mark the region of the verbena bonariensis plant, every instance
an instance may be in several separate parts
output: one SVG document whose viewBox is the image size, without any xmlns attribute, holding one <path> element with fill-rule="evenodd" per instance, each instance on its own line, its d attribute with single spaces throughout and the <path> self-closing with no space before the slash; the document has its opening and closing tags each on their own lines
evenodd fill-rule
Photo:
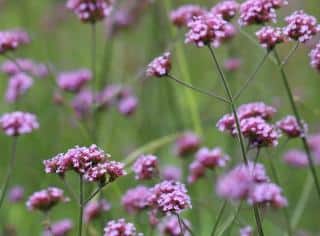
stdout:
<svg viewBox="0 0 320 236">
<path fill-rule="evenodd" d="M 52 77 L 55 81 L 52 87 L 55 104 L 60 106 L 60 111 L 76 122 L 84 134 L 85 144 L 71 148 L 43 162 L 46 173 L 56 174 L 64 184 L 71 200 L 64 196 L 64 191 L 53 186 L 31 194 L 26 204 L 29 210 L 39 210 L 45 216 L 43 235 L 67 235 L 73 229 L 73 222 L 69 219 L 52 222 L 49 216 L 54 206 L 70 200 L 78 205 L 78 235 L 133 236 L 141 235 L 141 225 L 148 229 L 143 233 L 152 236 L 158 231 L 160 235 L 177 236 L 204 235 L 199 223 L 202 219 L 202 208 L 210 212 L 212 196 L 206 188 L 195 194 L 194 187 L 207 180 L 215 183 L 214 194 L 223 201 L 215 217 L 211 217 L 210 235 L 231 235 L 233 226 L 239 224 L 239 234 L 243 236 L 265 235 L 269 227 L 264 227 L 267 212 L 282 210 L 286 228 L 278 227 L 281 234 L 291 236 L 296 234 L 296 227 L 312 188 L 309 182 L 313 180 L 319 199 L 320 187 L 315 166 L 320 164 L 320 135 L 309 135 L 307 123 L 303 120 L 296 102 L 285 67 L 301 45 L 309 44 L 320 31 L 316 18 L 299 10 L 284 18 L 285 26 L 276 25 L 278 11 L 290 3 L 285 0 L 247 0 L 240 3 L 234 0 L 224 0 L 209 8 L 194 4 L 183 5 L 172 11 L 170 1 L 156 2 L 141 0 L 126 2 L 107 0 L 68 0 L 64 7 L 73 12 L 81 22 L 91 26 L 91 70 L 85 67 L 72 70 L 59 71 L 53 65 L 39 63 L 27 58 L 19 58 L 12 53 L 23 45 L 30 43 L 30 36 L 22 30 L 9 30 L 0 32 L 0 53 L 5 59 L 0 70 L 9 77 L 5 98 L 14 111 L 0 116 L 0 125 L 6 135 L 13 137 L 12 154 L 1 191 L 0 208 L 7 194 L 11 203 L 17 203 L 23 199 L 23 188 L 15 187 L 7 193 L 15 166 L 17 139 L 39 128 L 36 116 L 31 113 L 16 111 L 38 78 Z M 200 131 L 205 122 L 198 119 L 195 99 L 188 93 L 183 103 L 190 107 L 194 130 L 180 132 L 152 141 L 132 152 L 122 161 L 113 160 L 102 148 L 100 128 L 101 114 L 115 106 L 124 117 L 131 116 L 136 110 L 139 102 L 132 84 L 125 85 L 119 81 L 110 83 L 102 79 L 107 74 L 112 56 L 110 46 L 120 31 L 136 25 L 146 7 L 153 4 L 157 12 L 164 6 L 168 9 L 168 20 L 181 31 L 186 29 L 185 40 L 175 37 L 177 44 L 170 45 L 170 49 L 152 61 L 147 67 L 142 69 L 147 77 L 155 77 L 172 81 L 189 89 L 221 102 L 229 111 L 217 121 L 215 129 L 237 140 L 241 153 L 241 159 L 237 161 L 235 150 L 213 145 Z M 288 114 L 276 122 L 277 108 L 261 101 L 238 104 L 239 99 L 244 96 L 268 59 L 277 65 L 293 114 Z M 178 41 L 208 50 L 213 66 L 213 72 L 217 72 L 225 94 L 221 95 L 215 89 L 199 88 L 188 81 L 183 49 Z M 306 188 L 293 215 L 287 209 L 290 204 L 290 195 L 284 190 L 278 167 L 273 162 L 273 155 L 284 145 L 294 139 L 302 141 L 304 151 L 294 147 L 283 155 L 283 162 L 292 167 L 309 167 L 311 177 L 307 177 Z M 246 61 L 235 57 L 225 61 L 224 68 L 217 52 L 221 47 L 230 43 L 240 33 L 261 47 L 264 55 L 239 89 L 232 83 L 232 74 L 243 67 Z M 105 21 L 107 39 L 103 57 L 101 79 L 97 71 L 97 23 Z M 156 150 L 172 143 L 172 155 L 179 157 L 181 168 L 167 163 L 162 155 L 153 155 Z M 320 42 L 309 53 L 311 67 L 320 72 Z M 247 218 L 238 216 L 244 211 L 244 204 L 254 211 L 255 225 L 249 225 Z M 282 60 L 278 51 L 278 47 L 291 41 L 297 42 Z M 119 186 L 127 186 L 122 180 L 128 174 L 137 185 L 122 192 Z M 103 194 L 116 189 L 118 204 L 106 200 Z M 253 36 L 246 32 L 245 28 L 254 25 L 261 26 Z M 266 168 L 261 155 L 269 154 L 270 169 Z M 74 176 L 80 180 L 78 188 L 70 184 Z M 223 219 L 228 208 L 232 208 L 231 218 Z M 176 59 L 183 79 L 176 76 Z M 210 201 L 205 202 L 201 195 L 209 195 Z M 115 216 L 112 209 L 120 212 L 121 216 Z M 112 131 L 108 138 L 113 142 Z M 191 222 L 190 218 L 198 218 Z M 179 112 L 173 108 L 173 113 Z M 287 140 L 281 144 L 281 139 Z M 112 128 L 117 124 L 111 123 Z"/>
</svg>

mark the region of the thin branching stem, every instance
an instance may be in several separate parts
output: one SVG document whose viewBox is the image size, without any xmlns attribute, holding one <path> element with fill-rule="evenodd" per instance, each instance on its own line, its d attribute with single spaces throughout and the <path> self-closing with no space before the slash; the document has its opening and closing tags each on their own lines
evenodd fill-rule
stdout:
<svg viewBox="0 0 320 236">
<path fill-rule="evenodd" d="M 290 51 L 284 60 L 282 60 L 281 65 L 281 67 L 283 67 L 287 64 L 289 60 L 295 53 L 299 47 L 300 46 L 300 42 L 298 41 L 295 45 Z"/>
<path fill-rule="evenodd" d="M 64 176 L 62 177 L 61 178 L 61 179 L 65 187 L 70 194 L 71 196 L 77 203 L 78 204 L 80 205 L 80 200 L 79 198 L 73 190 L 69 184 Z"/>
<path fill-rule="evenodd" d="M 219 211 L 217 218 L 212 230 L 211 235 L 212 236 L 214 236 L 218 227 L 219 224 L 222 218 L 222 217 L 227 205 L 227 200 L 225 200 L 222 206 Z"/>
<path fill-rule="evenodd" d="M 261 61 L 259 62 L 257 66 L 253 72 L 248 78 L 244 84 L 236 94 L 235 96 L 234 94 L 234 101 L 236 101 L 242 94 L 247 88 L 250 84 L 256 77 L 258 73 L 264 64 L 270 53 L 268 51 L 263 57 Z"/>
<path fill-rule="evenodd" d="M 288 79 L 283 67 L 281 65 L 281 60 L 279 55 L 276 50 L 275 48 L 274 50 L 274 54 L 278 64 L 278 66 L 280 70 L 282 80 L 287 94 L 289 99 L 289 101 L 295 117 L 301 130 L 305 130 L 302 122 L 301 117 L 296 104 L 294 98 Z M 311 151 L 307 142 L 305 135 L 300 136 L 305 151 L 307 155 L 308 159 L 309 167 L 312 175 L 319 199 L 320 199 L 320 186 L 316 171 L 316 170 L 311 152 Z"/>
<path fill-rule="evenodd" d="M 7 173 L 5 177 L 3 185 L 1 190 L 0 201 L 0 209 L 3 204 L 4 199 L 6 195 L 6 194 L 9 184 L 12 174 L 15 164 L 17 147 L 17 143 L 18 137 L 14 137 L 13 139 L 11 155 L 9 162 Z"/>
<path fill-rule="evenodd" d="M 208 46 L 209 50 L 217 69 L 220 75 L 220 77 L 222 81 L 227 95 L 229 99 L 233 115 L 235 119 L 239 142 L 241 147 L 242 157 L 244 162 L 247 167 L 248 164 L 248 160 L 244 141 L 240 128 L 240 124 L 238 116 L 236 111 L 236 107 L 233 98 L 232 93 L 227 80 L 222 69 L 220 65 L 213 49 L 209 44 Z M 258 231 L 260 236 L 264 236 L 258 207 L 257 206 L 253 206 L 255 218 L 258 229 Z"/>
<path fill-rule="evenodd" d="M 194 86 L 176 78 L 175 76 L 168 74 L 167 77 L 172 80 L 179 84 L 184 86 L 195 91 L 200 93 L 214 98 L 219 100 L 219 101 L 229 104 L 231 103 L 226 99 L 223 97 L 209 91 L 208 91 L 195 87 Z"/>
<path fill-rule="evenodd" d="M 83 222 L 83 214 L 84 204 L 83 197 L 84 199 L 83 182 L 83 177 L 84 176 L 80 175 L 79 180 L 79 194 L 80 204 L 79 215 L 78 232 L 78 236 L 82 236 Z"/>
</svg>

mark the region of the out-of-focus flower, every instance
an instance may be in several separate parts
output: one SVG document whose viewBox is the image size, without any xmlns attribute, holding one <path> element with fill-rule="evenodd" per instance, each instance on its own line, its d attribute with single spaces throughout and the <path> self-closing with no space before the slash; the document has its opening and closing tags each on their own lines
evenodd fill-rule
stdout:
<svg viewBox="0 0 320 236">
<path fill-rule="evenodd" d="M 156 175 L 158 171 L 158 159 L 156 156 L 152 155 L 143 155 L 139 157 L 133 165 L 132 169 L 136 175 L 136 179 L 141 180 L 145 180 L 150 179 Z"/>
<path fill-rule="evenodd" d="M 50 225 L 50 230 L 46 230 L 43 235 L 46 236 L 67 236 L 71 231 L 73 227 L 73 224 L 71 220 L 69 219 L 64 219 L 59 221 L 58 221 Z"/>
<path fill-rule="evenodd" d="M 130 189 L 123 195 L 122 200 L 122 204 L 127 212 L 131 214 L 137 213 L 142 210 L 148 207 L 149 205 L 148 200 L 151 194 L 150 190 L 147 187 L 143 186 L 137 186 L 137 187 Z"/>
<path fill-rule="evenodd" d="M 29 90 L 33 84 L 33 82 L 32 78 L 27 75 L 23 73 L 19 73 L 19 74 L 14 75 L 10 78 L 7 89 L 6 94 L 6 101 L 10 103 L 14 103 L 15 102 Z"/>
<path fill-rule="evenodd" d="M 89 23 L 95 23 L 102 20 L 106 17 L 109 16 L 112 10 L 113 6 L 113 0 L 68 0 L 66 5 L 68 9 L 69 9 L 75 13 L 82 22 Z"/>
<path fill-rule="evenodd" d="M 89 81 L 92 79 L 92 75 L 90 71 L 86 69 L 80 69 L 80 70 L 65 72 L 59 74 L 57 80 L 58 86 L 63 90 L 71 92 L 79 92 L 87 83 Z"/>
<path fill-rule="evenodd" d="M 134 224 L 126 222 L 125 219 L 119 219 L 117 220 L 113 220 L 108 222 L 104 229 L 104 236 L 139 236 L 142 234 L 138 234 L 134 225 Z"/>
<path fill-rule="evenodd" d="M 276 123 L 276 125 L 282 132 L 283 133 L 290 138 L 302 137 L 306 135 L 308 128 L 307 124 L 306 123 L 302 121 L 303 128 L 302 130 L 298 122 L 294 116 L 290 115 L 285 117 L 284 118 Z"/>
<path fill-rule="evenodd" d="M 224 20 L 229 21 L 237 14 L 240 5 L 234 0 L 225 0 L 221 2 L 220 2 L 211 9 L 211 12 L 214 14 L 221 15 Z"/>
<path fill-rule="evenodd" d="M 305 13 L 301 10 L 297 11 L 294 12 L 294 13 L 287 17 L 285 19 L 288 25 L 284 27 L 284 33 L 289 39 L 296 40 L 302 43 L 304 43 L 308 41 L 315 35 L 320 31 L 320 26 L 317 22 L 317 19 L 313 16 L 309 15 Z"/>
<path fill-rule="evenodd" d="M 192 207 L 190 198 L 188 194 L 187 195 L 187 190 L 184 184 L 178 182 L 170 181 L 164 181 L 155 185 L 151 190 L 151 195 L 149 198 L 149 202 L 150 206 L 158 210 L 163 213 L 178 213 L 183 210 L 188 209 Z"/>
<path fill-rule="evenodd" d="M 19 111 L 15 111 L 15 112 L 3 114 L 0 118 L 0 125 L 6 134 L 6 135 L 11 136 L 17 136 L 30 133 L 34 130 L 39 128 L 39 124 L 37 118 L 34 114 Z"/>
<path fill-rule="evenodd" d="M 15 203 L 22 201 L 24 196 L 24 188 L 20 186 L 15 186 L 10 189 L 8 194 L 8 198 L 10 202 Z"/>
<path fill-rule="evenodd" d="M 147 69 L 146 72 L 146 76 L 149 77 L 163 77 L 169 74 L 169 73 L 171 69 L 171 56 L 170 52 L 166 52 L 161 56 L 156 58 L 149 64 Z"/>
<path fill-rule="evenodd" d="M 2 54 L 7 52 L 8 51 L 12 51 L 18 48 L 23 45 L 30 43 L 30 38 L 27 32 L 20 30 L 10 30 L 6 31 L 1 31 L 0 34 L 0 53 Z"/>
<path fill-rule="evenodd" d="M 236 71 L 241 67 L 242 63 L 241 59 L 237 58 L 231 58 L 227 59 L 224 63 L 224 67 L 227 71 L 231 72 L 235 72 Z"/>
<path fill-rule="evenodd" d="M 257 33 L 256 31 L 256 36 L 257 36 L 260 43 L 263 47 L 269 50 L 272 50 L 276 45 L 284 42 L 285 40 L 285 36 L 281 28 L 276 28 L 269 26 L 268 26 L 261 28 Z"/>
<path fill-rule="evenodd" d="M 310 57 L 311 63 L 310 61 L 311 66 L 320 72 L 320 42 L 319 42 L 314 49 L 312 49 L 309 55 Z"/>
<path fill-rule="evenodd" d="M 179 167 L 171 166 L 167 166 L 163 167 L 163 168 L 161 172 L 161 175 L 164 180 L 171 180 L 176 181 L 180 180 L 182 175 L 181 170 Z"/>
<path fill-rule="evenodd" d="M 179 137 L 178 137 L 175 143 L 174 150 L 175 153 L 179 156 L 185 156 L 194 152 L 197 151 L 200 145 L 201 141 L 199 136 L 192 132 L 186 132 Z"/>
<path fill-rule="evenodd" d="M 87 118 L 91 111 L 94 103 L 95 97 L 92 91 L 88 89 L 85 89 L 81 91 L 73 98 L 72 104 L 71 104 L 76 113 L 79 118 L 83 119 Z"/>
<path fill-rule="evenodd" d="M 200 148 L 196 154 L 196 160 L 204 166 L 211 169 L 218 167 L 224 167 L 229 159 L 229 157 L 223 153 L 222 149 L 218 148 L 211 149 L 211 150 L 207 148 Z"/>
<path fill-rule="evenodd" d="M 170 13 L 170 18 L 173 24 L 178 27 L 183 27 L 187 26 L 188 22 L 194 18 L 195 17 L 202 15 L 206 13 L 206 10 L 201 7 L 197 5 L 187 4 L 189 5 L 183 5 L 178 8 L 174 10 Z"/>
<path fill-rule="evenodd" d="M 122 90 L 122 86 L 119 84 L 112 84 L 107 86 L 100 92 L 99 92 L 96 98 L 98 104 L 102 107 L 107 108 L 112 105 L 117 103 L 119 99 Z"/>
<path fill-rule="evenodd" d="M 241 228 L 239 234 L 240 232 L 240 236 L 253 236 L 253 228 L 251 226 L 248 226 Z"/>
<path fill-rule="evenodd" d="M 63 190 L 60 189 L 55 187 L 48 187 L 50 188 L 46 189 L 33 193 L 29 198 L 26 204 L 29 210 L 39 210 L 45 212 L 49 211 L 50 209 L 59 203 L 68 201 L 68 198 L 65 197 L 64 194 Z"/>
<path fill-rule="evenodd" d="M 105 200 L 103 199 L 101 200 L 88 202 L 84 208 L 84 215 L 83 213 L 84 220 L 87 224 L 88 223 L 102 216 L 103 213 L 108 211 L 111 209 L 111 205 Z"/>
<path fill-rule="evenodd" d="M 203 47 L 209 45 L 216 47 L 220 46 L 222 43 L 234 35 L 235 31 L 233 26 L 229 23 L 227 21 L 223 20 L 221 16 L 212 14 L 213 13 L 208 13 L 203 15 L 196 17 L 192 20 L 188 22 L 188 28 L 189 30 L 186 35 L 185 40 L 186 43 L 194 44 L 198 47 Z"/>
<path fill-rule="evenodd" d="M 283 159 L 288 165 L 296 167 L 304 167 L 308 166 L 308 159 L 305 153 L 305 152 L 295 149 L 291 149 L 293 150 L 290 150 L 284 154 Z"/>
<path fill-rule="evenodd" d="M 196 160 L 190 164 L 189 169 L 188 183 L 193 183 L 197 181 L 197 180 L 205 175 L 205 172 L 206 168 L 201 163 Z"/>
<path fill-rule="evenodd" d="M 183 235 L 186 236 L 190 236 L 190 234 L 184 224 L 180 225 L 182 226 L 182 233 L 180 226 L 179 221 L 176 216 L 166 216 L 159 225 L 159 229 L 162 234 L 166 236 L 179 236 Z M 182 219 L 186 225 L 190 228 L 191 225 L 189 221 L 185 219 Z"/>
<path fill-rule="evenodd" d="M 287 206 L 287 200 L 282 194 L 282 190 L 280 187 L 273 183 L 264 183 L 256 185 L 249 193 L 248 200 L 248 204 L 254 205 L 271 206 L 275 208 L 282 208 Z"/>
<path fill-rule="evenodd" d="M 138 105 L 138 101 L 137 97 L 133 96 L 128 96 L 123 98 L 119 101 L 118 108 L 119 112 L 124 115 L 127 116 L 129 116 L 133 114 L 136 110 Z"/>
</svg>

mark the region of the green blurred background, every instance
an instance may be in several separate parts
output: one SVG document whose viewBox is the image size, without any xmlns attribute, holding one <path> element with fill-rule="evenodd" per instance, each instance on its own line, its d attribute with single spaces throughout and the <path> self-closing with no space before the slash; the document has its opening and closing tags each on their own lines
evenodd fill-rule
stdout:
<svg viewBox="0 0 320 236">
<path fill-rule="evenodd" d="M 236 141 L 224 134 L 219 133 L 215 126 L 218 119 L 229 110 L 226 106 L 210 98 L 188 91 L 184 88 L 165 79 L 142 80 L 141 73 L 149 61 L 166 50 L 171 50 L 173 55 L 173 74 L 183 80 L 187 74 L 195 86 L 214 90 L 223 95 L 223 90 L 207 49 L 200 49 L 190 45 L 184 45 L 184 31 L 175 32 L 168 19 L 168 10 L 192 1 L 173 0 L 158 0 L 148 7 L 138 23 L 129 29 L 118 33 L 113 37 L 106 39 L 105 26 L 102 22 L 98 25 L 97 56 L 98 75 L 102 74 L 101 79 L 105 83 L 118 83 L 131 84 L 139 98 L 140 103 L 136 114 L 129 118 L 121 116 L 116 110 L 112 109 L 102 115 L 99 130 L 99 146 L 111 154 L 115 160 L 122 160 L 132 151 L 154 140 L 186 130 L 200 130 L 204 145 L 211 147 L 220 146 L 231 156 L 232 165 L 241 161 L 240 151 Z M 15 53 L 15 57 L 25 57 L 52 64 L 57 71 L 69 70 L 85 67 L 90 68 L 91 58 L 91 49 L 90 26 L 79 22 L 75 16 L 63 8 L 65 1 L 43 0 L 39 1 L 3 0 L 0 9 L 1 30 L 20 27 L 29 32 L 33 42 Z M 89 145 L 90 143 L 77 123 L 73 121 L 69 111 L 53 104 L 52 97 L 56 85 L 52 78 L 37 80 L 29 93 L 18 105 L 19 109 L 37 114 L 41 127 L 36 133 L 19 138 L 18 149 L 18 161 L 11 184 L 24 186 L 27 196 L 33 192 L 51 185 L 64 187 L 56 176 L 44 174 L 42 161 L 75 145 Z M 310 68 L 308 54 L 311 49 L 303 45 L 285 67 L 295 92 L 299 107 L 310 128 L 311 134 L 320 131 L 319 89 L 320 85 L 319 73 Z M 277 119 L 290 113 L 290 107 L 275 64 L 268 60 L 246 92 L 239 100 L 238 104 L 255 101 L 263 101 L 278 107 Z M 209 235 L 222 201 L 215 196 L 214 187 L 217 172 L 188 188 L 192 196 L 194 210 L 183 213 L 191 221 L 197 235 Z M 234 91 L 238 89 L 264 55 L 264 51 L 243 34 L 239 33 L 234 40 L 216 50 L 221 62 L 230 57 L 239 57 L 242 61 L 241 69 L 234 73 L 228 73 L 228 78 Z M 305 186 L 305 180 L 308 173 L 308 169 L 296 170 L 283 164 L 281 157 L 282 153 L 291 147 L 300 148 L 300 142 L 294 141 L 273 150 L 262 151 L 260 160 L 268 166 L 268 158 L 274 158 L 284 192 L 289 201 L 289 215 L 293 216 L 298 201 Z M 0 224 L 14 225 L 19 235 L 40 235 L 42 230 L 41 223 L 43 219 L 40 213 L 28 211 L 23 203 L 14 205 L 7 202 L 0 212 Z M 147 216 L 143 214 L 136 217 L 127 215 L 120 206 L 121 195 L 129 188 L 139 184 L 129 175 L 104 191 L 107 200 L 112 203 L 111 213 L 105 215 L 104 221 L 113 218 L 124 217 L 136 223 L 138 230 L 148 235 Z M 320 231 L 319 218 L 320 204 L 316 197 L 316 193 L 312 190 L 297 227 L 315 233 Z M 297 9 L 301 9 L 320 18 L 320 0 L 289 0 L 289 6 L 278 11 L 279 25 L 283 24 L 283 17 Z M 285 223 L 281 212 L 267 211 L 263 223 L 266 235 L 284 235 Z M 171 143 L 151 152 L 159 156 L 161 165 L 170 164 L 182 165 L 186 171 L 187 165 L 173 155 Z M 52 219 L 71 218 L 75 220 L 78 212 L 76 204 L 71 202 L 55 208 L 52 212 Z M 1 155 L 0 176 L 4 175 L 9 158 L 12 139 L 0 134 Z M 242 223 L 254 225 L 253 213 L 249 207 L 244 207 L 239 217 Z M 295 43 L 288 43 L 278 48 L 284 58 Z M 4 95 L 7 84 L 7 76 L 1 74 L 0 91 Z M 12 111 L 12 107 L 3 100 L 0 104 L 1 113 Z M 210 7 L 218 1 L 195 0 L 191 2 Z M 238 222 L 225 235 L 237 235 L 239 228 Z M 77 191 L 78 185 L 74 176 L 70 176 L 68 180 Z M 230 205 L 222 223 L 231 215 L 235 207 Z M 258 27 L 243 29 L 252 36 Z M 100 231 L 98 222 L 93 227 Z"/>
</svg>

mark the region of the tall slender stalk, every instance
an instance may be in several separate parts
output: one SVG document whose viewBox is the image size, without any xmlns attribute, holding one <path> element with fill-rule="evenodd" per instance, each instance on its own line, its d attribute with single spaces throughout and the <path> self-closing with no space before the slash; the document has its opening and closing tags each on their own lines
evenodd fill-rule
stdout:
<svg viewBox="0 0 320 236">
<path fill-rule="evenodd" d="M 302 122 L 301 117 L 296 104 L 294 100 L 294 97 L 286 74 L 282 65 L 282 63 L 279 55 L 276 50 L 276 49 L 273 50 L 274 54 L 280 70 L 282 80 L 287 94 L 289 99 L 289 101 L 295 117 L 301 130 L 305 130 Z M 316 170 L 311 152 L 305 136 L 304 135 L 300 137 L 305 151 L 307 155 L 308 159 L 309 166 L 314 182 L 317 192 L 319 198 L 320 200 L 320 186 L 316 171 Z"/>
<path fill-rule="evenodd" d="M 13 139 L 11 155 L 7 171 L 1 191 L 0 200 L 0 209 L 1 209 L 9 184 L 12 174 L 15 164 L 17 147 L 17 143 L 18 137 L 14 137 Z"/>
<path fill-rule="evenodd" d="M 78 236 L 82 236 L 83 222 L 83 214 L 84 204 L 84 200 L 83 183 L 83 177 L 84 176 L 80 175 L 79 180 L 79 194 L 80 204 L 79 215 L 78 232 Z"/>
<path fill-rule="evenodd" d="M 227 201 L 225 200 L 222 206 L 219 211 L 217 218 L 211 233 L 211 236 L 214 236 L 216 232 L 218 226 L 222 218 L 222 217 L 227 205 Z"/>
<path fill-rule="evenodd" d="M 220 65 L 212 47 L 208 45 L 209 50 L 215 64 L 218 71 L 223 84 L 227 95 L 231 104 L 231 107 L 233 115 L 235 119 L 239 142 L 241 147 L 242 157 L 245 164 L 246 165 L 248 165 L 248 160 L 246 152 L 246 150 L 243 137 L 240 128 L 240 124 L 238 116 L 236 111 L 236 107 L 233 98 L 228 82 Z M 254 211 L 255 218 L 258 230 L 260 236 L 264 236 L 260 217 L 258 207 L 254 205 L 253 207 Z"/>
</svg>

